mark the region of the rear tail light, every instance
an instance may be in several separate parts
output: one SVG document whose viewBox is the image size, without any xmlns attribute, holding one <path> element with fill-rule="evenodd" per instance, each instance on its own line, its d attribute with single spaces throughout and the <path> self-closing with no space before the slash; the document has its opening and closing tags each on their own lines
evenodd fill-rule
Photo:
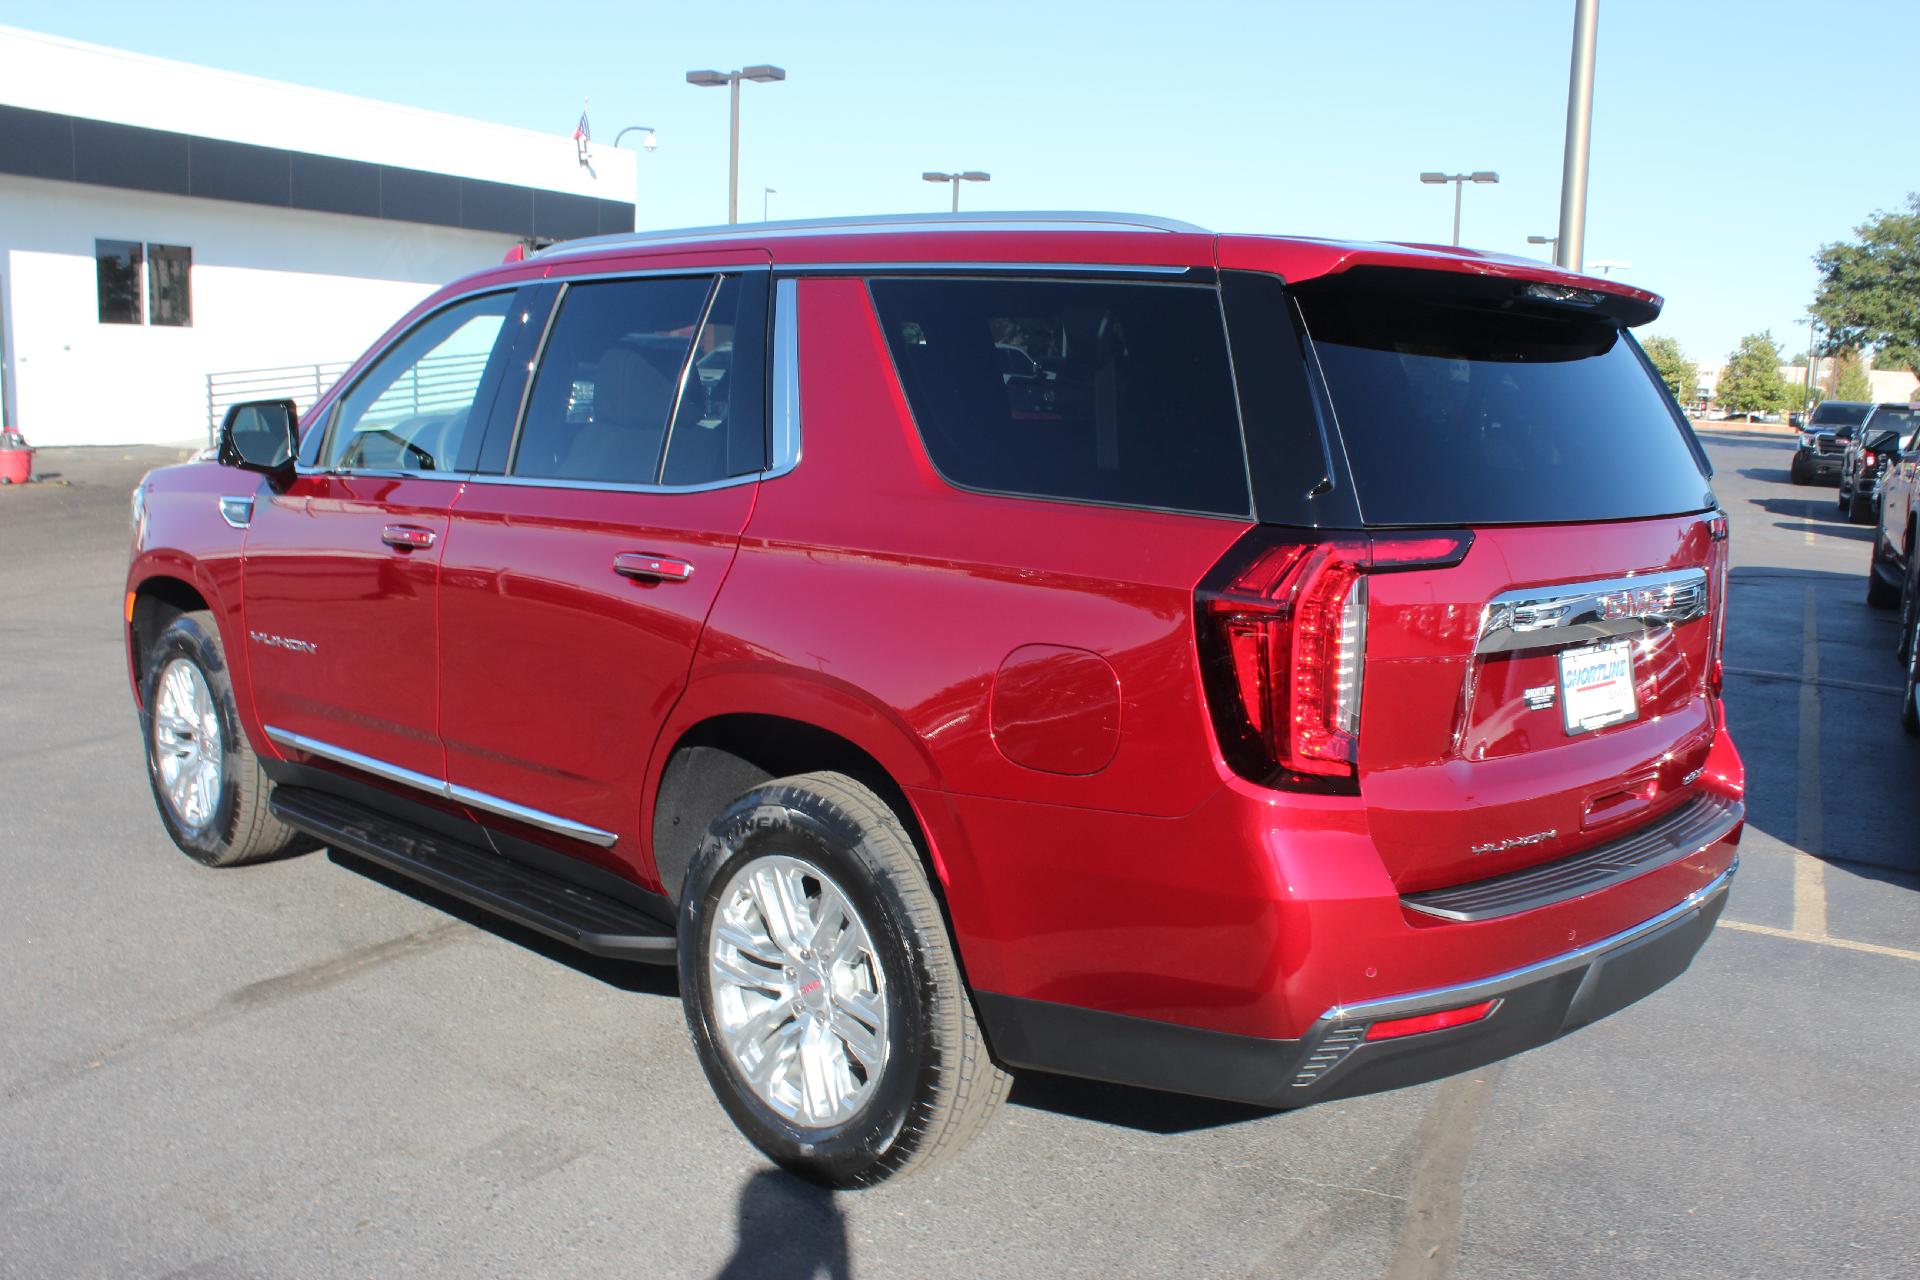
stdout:
<svg viewBox="0 0 1920 1280">
<path fill-rule="evenodd" d="M 1870 450 L 1863 453 L 1863 465 L 1870 467 L 1876 465 L 1876 454 Z"/>
<path fill-rule="evenodd" d="M 1447 567 L 1463 560 L 1473 540 L 1469 531 L 1315 535 L 1262 527 L 1248 532 L 1206 578 L 1196 592 L 1196 624 L 1204 687 L 1222 753 L 1237 773 L 1261 784 L 1304 790 L 1351 792 L 1357 788 L 1356 768 L 1364 677 L 1369 575 L 1398 570 Z"/>
</svg>

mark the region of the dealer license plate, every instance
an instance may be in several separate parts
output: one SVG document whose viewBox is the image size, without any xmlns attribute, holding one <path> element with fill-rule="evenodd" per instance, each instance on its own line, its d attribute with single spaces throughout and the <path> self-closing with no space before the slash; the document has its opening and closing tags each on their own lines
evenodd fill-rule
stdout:
<svg viewBox="0 0 1920 1280">
<path fill-rule="evenodd" d="M 1623 640 L 1564 651 L 1558 655 L 1561 699 L 1566 734 L 1576 735 L 1637 718 L 1638 711 L 1634 687 L 1630 641 Z"/>
</svg>

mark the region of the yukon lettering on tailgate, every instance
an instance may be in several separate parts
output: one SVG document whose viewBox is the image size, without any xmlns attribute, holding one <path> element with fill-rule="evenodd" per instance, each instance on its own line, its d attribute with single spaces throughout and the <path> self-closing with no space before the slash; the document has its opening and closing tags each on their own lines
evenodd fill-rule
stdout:
<svg viewBox="0 0 1920 1280">
<path fill-rule="evenodd" d="M 1558 836 L 1557 828 L 1470 847 L 1470 853 L 1475 856 L 1501 852 L 1514 848 L 1534 845 L 1552 840 Z"/>
</svg>

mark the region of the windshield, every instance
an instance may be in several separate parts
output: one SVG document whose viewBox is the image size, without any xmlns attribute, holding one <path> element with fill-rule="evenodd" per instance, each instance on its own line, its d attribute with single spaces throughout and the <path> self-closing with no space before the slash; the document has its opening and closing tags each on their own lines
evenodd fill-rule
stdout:
<svg viewBox="0 0 1920 1280">
<path fill-rule="evenodd" d="M 1808 423 L 1810 427 L 1834 427 L 1861 423 L 1871 406 L 1863 403 L 1843 402 L 1827 402 L 1816 406 Z"/>
<path fill-rule="evenodd" d="M 1324 374 L 1365 522 L 1391 525 L 1583 522 L 1687 513 L 1713 505 L 1707 479 L 1662 388 L 1624 332 L 1606 318 L 1570 309 L 1489 304 L 1453 285 L 1407 273 L 1394 281 L 1334 277 L 1295 290 Z"/>
</svg>

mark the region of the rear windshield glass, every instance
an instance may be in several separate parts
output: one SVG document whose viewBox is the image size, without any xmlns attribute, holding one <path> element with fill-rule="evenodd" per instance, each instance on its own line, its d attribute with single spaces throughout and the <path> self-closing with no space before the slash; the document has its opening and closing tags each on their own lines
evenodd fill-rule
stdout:
<svg viewBox="0 0 1920 1280">
<path fill-rule="evenodd" d="M 1863 420 L 1871 406 L 1860 403 L 1829 402 L 1816 406 L 1809 421 L 1809 425 L 1834 427 L 1858 424 Z"/>
<path fill-rule="evenodd" d="M 1405 273 L 1381 273 L 1370 279 L 1333 276 L 1296 290 L 1325 379 L 1351 468 L 1362 517 L 1369 524 L 1402 525 L 1578 522 L 1670 515 L 1702 510 L 1713 503 L 1704 472 L 1663 390 L 1624 333 L 1602 317 L 1568 309 L 1517 305 L 1507 285 L 1496 301 L 1487 284 L 1407 281 Z"/>
<path fill-rule="evenodd" d="M 1902 435 L 1911 431 L 1920 419 L 1920 415 L 1911 410 L 1902 408 L 1894 409 L 1882 408 L 1871 417 L 1864 429 L 1870 435 L 1884 430 Z"/>
<path fill-rule="evenodd" d="M 933 464 L 954 485 L 994 492 L 1245 517 L 1251 501 L 1219 297 L 1212 288 L 1164 283 L 982 279 L 879 279 L 871 282 L 872 295 L 917 427 Z"/>
</svg>

